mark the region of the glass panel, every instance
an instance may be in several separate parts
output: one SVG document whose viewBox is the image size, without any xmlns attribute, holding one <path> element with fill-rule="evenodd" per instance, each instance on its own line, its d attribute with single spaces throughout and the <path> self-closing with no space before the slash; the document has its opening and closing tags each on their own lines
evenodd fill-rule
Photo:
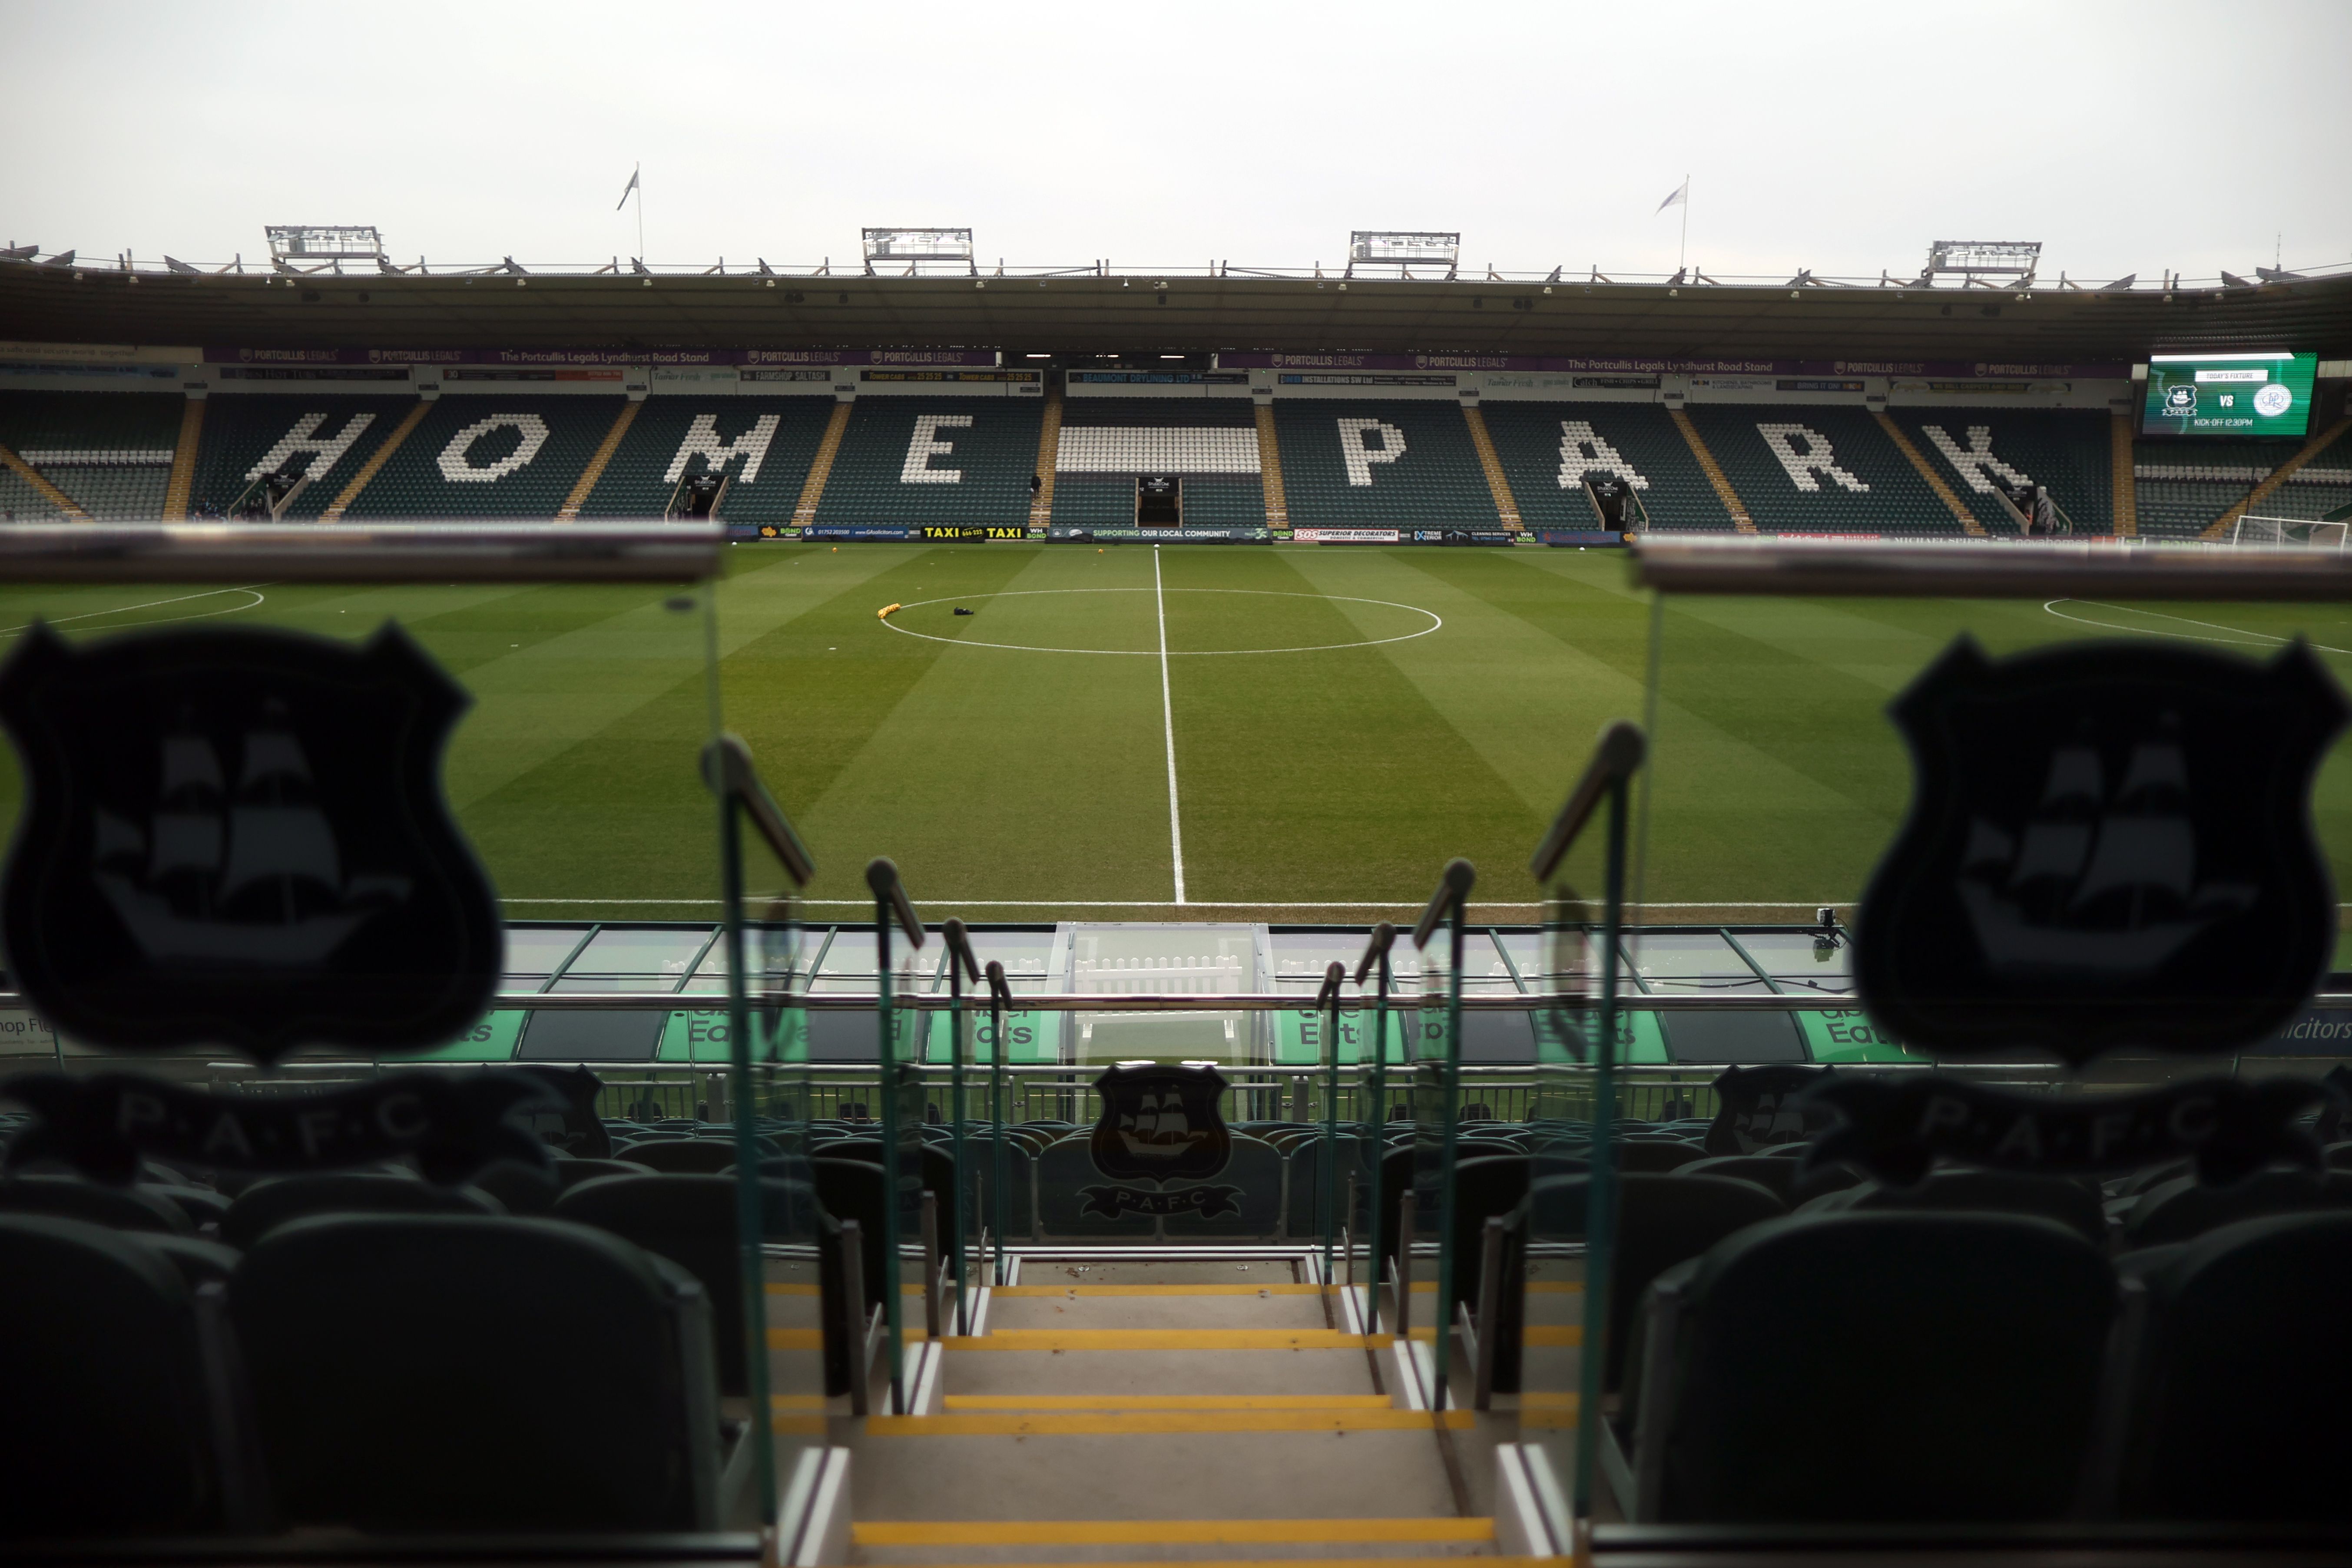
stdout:
<svg viewBox="0 0 2352 1568">
<path fill-rule="evenodd" d="M 695 1072 L 657 1063 L 667 1010 L 600 1009 L 596 989 L 666 989 L 680 981 L 711 929 L 593 933 L 640 899 L 677 898 L 706 919 L 719 845 L 697 761 L 713 732 L 711 548 L 681 555 L 698 529 L 637 540 L 689 565 L 646 580 L 559 580 L 608 536 L 588 524 L 513 538 L 493 524 L 450 532 L 296 528 L 205 536 L 224 576 L 205 581 L 183 535 L 94 524 L 61 530 L 103 582 L 0 582 L 10 745 L 0 755 L 0 819 L 12 828 L 15 891 L 43 842 L 80 842 L 40 896 L 86 882 L 115 924 L 102 932 L 48 903 L 8 956 L 24 1018 L 54 1019 L 37 1061 L 68 1103 L 145 1079 L 215 1135 L 189 1144 L 166 1123 L 125 1133 L 142 1165 L 122 1174 L 50 1168 L 52 1190 L 174 1218 L 172 1259 L 229 1276 L 224 1316 L 199 1308 L 220 1286 L 106 1262 L 139 1299 L 89 1297 L 88 1260 L 35 1278 L 24 1270 L 23 1181 L 6 1183 L 12 1296 L 60 1308 L 15 1348 L 37 1362 L 101 1368 L 127 1354 L 185 1359 L 157 1381 L 182 1392 L 160 1402 L 86 1398 L 51 1418 L 23 1378 L 11 1386 L 18 1416 L 105 1469 L 121 1444 L 123 1507 L 65 1521 L 69 1529 L 218 1539 L 226 1555 L 269 1555 L 295 1534 L 347 1537 L 380 1555 L 419 1535 L 710 1535 L 757 1529 L 776 1489 L 747 1447 L 742 1495 L 723 1491 L 720 1473 L 766 1426 L 762 1281 L 737 1246 L 735 1196 L 639 1204 L 613 1191 L 647 1179 L 600 1160 L 687 1147 L 704 1170 L 740 1151 L 653 1121 L 729 1121 L 751 1085 L 715 1062 Z M 251 1416 L 273 1519 L 240 1509 L 237 1454 L 213 1443 L 233 1406 Z M 549 454 L 611 425 L 619 399 L 553 412 Z M 104 1325 L 157 1312 L 177 1326 L 109 1347 Z M 14 528 L 5 571 L 35 573 L 40 529 Z M 20 1152 L 45 1115 L 11 1102 L 0 1130 Z M 160 1440 L 177 1481 L 154 1490 L 137 1464 Z M 90 1011 L 77 975 L 105 973 L 114 1001 Z M 142 1235 L 165 1245 L 163 1229 L 106 1231 L 110 1260 Z M 429 1325 L 463 1321 L 467 1350 L 454 1354 Z M 326 580 L 325 552 L 369 581 Z M 215 402 L 206 443 L 243 414 Z M 449 1476 L 497 1474 L 497 1487 L 451 1489 Z M 583 1490 L 585 1472 L 636 1479 Z M 233 1333 L 239 1356 L 201 1355 Z M 577 980 L 548 987 L 575 953 Z"/>
</svg>

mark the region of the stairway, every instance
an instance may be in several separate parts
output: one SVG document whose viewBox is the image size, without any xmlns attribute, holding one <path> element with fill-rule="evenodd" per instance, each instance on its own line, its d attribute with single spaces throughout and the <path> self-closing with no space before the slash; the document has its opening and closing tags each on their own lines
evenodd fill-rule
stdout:
<svg viewBox="0 0 2352 1568">
<path fill-rule="evenodd" d="M 1063 391 L 1057 382 L 1048 384 L 1042 419 L 1034 473 L 1037 482 L 1031 503 L 1027 525 L 1032 530 L 1045 528 L 1049 525 L 1053 507 L 1058 457 L 1058 439 L 1064 411 Z"/>
<path fill-rule="evenodd" d="M 363 490 L 431 411 L 433 403 L 420 399 L 352 477 L 323 514 L 320 521 L 338 524 Z"/>
<path fill-rule="evenodd" d="M 180 430 L 175 444 L 163 509 L 163 521 L 174 522 L 185 520 L 191 500 L 206 401 L 198 397 L 184 400 Z"/>
<path fill-rule="evenodd" d="M 2298 471 L 2321 455 L 2352 427 L 2352 416 L 2347 416 L 2309 438 L 2304 446 L 2284 462 L 2277 465 L 2241 500 L 2230 507 L 2199 537 L 2203 540 L 2227 539 L 2233 524 L 2252 511 Z"/>
<path fill-rule="evenodd" d="M 556 515 L 557 521 L 574 521 L 619 447 L 643 404 L 635 400 L 624 403 L 599 445 L 583 468 Z"/>
<path fill-rule="evenodd" d="M 1874 416 L 1888 437 L 1916 471 L 1931 491 L 1948 508 L 1965 535 L 1986 538 L 1987 531 L 1967 506 L 1889 414 L 1883 411 L 1875 411 Z"/>
<path fill-rule="evenodd" d="M 805 478 L 803 489 L 791 520 L 793 527 L 805 528 L 813 523 L 833 465 L 840 448 L 854 405 L 847 402 L 836 402 Z"/>
<path fill-rule="evenodd" d="M 1738 531 L 1753 535 L 1759 531 L 1717 462 L 1685 411 L 1677 408 L 1669 410 L 1670 417 L 1688 445 L 1695 459 L 1731 517 Z"/>
<path fill-rule="evenodd" d="M 1514 532 L 1523 531 L 1522 519 L 1497 453 L 1495 447 L 1481 410 L 1477 406 L 1465 404 L 1463 411 L 1472 441 L 1494 499 L 1498 515 L 1506 529 Z"/>
<path fill-rule="evenodd" d="M 2135 435 L 2132 422 L 2123 414 L 2114 414 L 2110 421 L 2111 500 L 2112 531 L 2118 538 L 2137 537 L 2136 474 L 2133 451 Z"/>
<path fill-rule="evenodd" d="M 1283 475 L 1273 409 L 1269 403 L 1257 403 L 1254 411 L 1258 444 L 1262 482 L 1267 527 L 1285 530 L 1289 528 Z"/>
<path fill-rule="evenodd" d="M 1382 1370 L 1395 1367 L 1391 1339 L 1363 1334 L 1347 1294 L 1317 1282 L 1318 1258 L 1306 1251 L 1124 1255 L 1108 1249 L 1019 1259 L 1012 1284 L 982 1292 L 971 1334 L 942 1339 L 941 1375 L 918 1414 L 869 1416 L 851 1436 L 849 1561 L 871 1564 L 1350 1561 L 1497 1555 L 1496 1522 L 1472 1490 L 1485 1491 L 1495 1465 L 1474 1412 L 1451 1408 L 1436 1416 L 1382 1386 Z"/>
</svg>

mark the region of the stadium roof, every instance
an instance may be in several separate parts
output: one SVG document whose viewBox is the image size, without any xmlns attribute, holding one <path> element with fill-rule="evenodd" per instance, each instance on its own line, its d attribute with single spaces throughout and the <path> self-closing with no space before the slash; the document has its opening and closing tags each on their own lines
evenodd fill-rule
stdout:
<svg viewBox="0 0 2352 1568">
<path fill-rule="evenodd" d="M 2169 349 L 2289 348 L 2352 358 L 2352 273 L 2205 287 L 2011 288 L 1584 281 L 1420 280 L 1162 273 L 953 277 L 765 276 L 748 272 L 548 274 L 490 268 L 459 274 L 218 273 L 0 260 L 0 340 L 297 348 L 992 348 L 1012 354 L 1194 353 L 1216 350 L 1475 354 L 2130 362 Z"/>
</svg>

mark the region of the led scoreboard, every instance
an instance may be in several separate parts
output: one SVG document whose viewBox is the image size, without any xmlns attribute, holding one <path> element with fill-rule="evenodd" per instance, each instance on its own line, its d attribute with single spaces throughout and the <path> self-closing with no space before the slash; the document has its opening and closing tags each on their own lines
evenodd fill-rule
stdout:
<svg viewBox="0 0 2352 1568">
<path fill-rule="evenodd" d="M 2239 438 L 2302 438 L 2308 430 L 2316 371 L 2316 354 L 2279 351 L 2150 356 L 2141 424 L 2143 434 L 2166 436 L 2217 436 Z"/>
</svg>

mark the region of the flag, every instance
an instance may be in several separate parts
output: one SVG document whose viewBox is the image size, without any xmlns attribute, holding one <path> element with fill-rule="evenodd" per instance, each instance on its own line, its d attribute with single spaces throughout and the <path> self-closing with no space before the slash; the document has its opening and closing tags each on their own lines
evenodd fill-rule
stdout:
<svg viewBox="0 0 2352 1568">
<path fill-rule="evenodd" d="M 625 205 L 630 194 L 639 190 L 639 169 L 633 168 L 633 173 L 615 208 L 616 212 Z"/>
<path fill-rule="evenodd" d="M 1662 212 L 1667 208 L 1678 204 L 1686 204 L 1689 182 L 1687 175 L 1685 181 L 1664 198 L 1655 211 Z"/>
</svg>

